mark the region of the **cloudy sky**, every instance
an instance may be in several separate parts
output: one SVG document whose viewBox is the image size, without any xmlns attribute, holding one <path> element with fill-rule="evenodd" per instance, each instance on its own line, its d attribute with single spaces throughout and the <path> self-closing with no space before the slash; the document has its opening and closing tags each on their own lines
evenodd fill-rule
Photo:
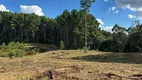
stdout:
<svg viewBox="0 0 142 80">
<path fill-rule="evenodd" d="M 101 24 L 100 27 L 101 27 L 106 30 L 110 31 L 113 25 L 117 24 L 123 27 L 127 27 L 126 28 L 131 26 L 132 21 L 137 20 L 142 20 L 142 0 L 96 0 L 96 1 L 92 6 L 90 13 L 94 15 Z M 28 13 L 34 13 L 40 16 L 45 16 L 55 18 L 55 17 L 63 12 L 63 10 L 67 9 L 70 11 L 73 9 L 80 9 L 80 0 L 0 0 L 0 11 L 7 11 L 16 12 L 21 13 L 19 12 Z"/>
</svg>

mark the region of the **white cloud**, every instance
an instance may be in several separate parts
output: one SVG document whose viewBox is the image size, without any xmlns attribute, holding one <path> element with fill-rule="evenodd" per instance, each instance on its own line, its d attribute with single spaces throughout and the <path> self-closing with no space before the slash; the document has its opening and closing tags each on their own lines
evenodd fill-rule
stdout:
<svg viewBox="0 0 142 80">
<path fill-rule="evenodd" d="M 136 18 L 136 16 L 131 14 L 130 15 L 129 13 L 128 18 L 132 19 Z"/>
<path fill-rule="evenodd" d="M 115 0 L 117 5 L 123 9 L 128 9 L 132 11 L 137 13 L 138 15 L 137 14 L 137 19 L 142 18 L 142 0 Z M 133 16 L 128 16 L 131 17 Z M 134 18 L 135 18 L 135 17 L 134 16 Z"/>
<path fill-rule="evenodd" d="M 9 12 L 11 10 L 9 10 L 2 4 L 0 4 L 0 11 L 3 11 L 1 12 L 5 11 Z"/>
<path fill-rule="evenodd" d="M 112 9 L 111 7 L 112 11 L 116 10 L 116 7 L 112 7 Z"/>
<path fill-rule="evenodd" d="M 122 6 L 123 9 L 128 9 L 135 12 L 142 12 L 142 6 L 138 7 L 133 7 L 129 4 L 127 5 Z"/>
<path fill-rule="evenodd" d="M 111 7 L 113 8 L 109 8 L 109 11 L 115 11 L 116 9 L 116 7 Z"/>
<path fill-rule="evenodd" d="M 102 29 L 109 32 L 112 32 L 112 28 L 114 27 L 111 26 L 105 26 L 107 27 L 103 27 Z"/>
<path fill-rule="evenodd" d="M 113 13 L 117 14 L 119 13 L 119 12 L 118 10 Z"/>
<path fill-rule="evenodd" d="M 100 23 L 100 27 L 104 25 L 104 22 L 100 19 L 97 18 L 96 20 Z"/>
<path fill-rule="evenodd" d="M 116 7 L 111 7 L 110 9 L 109 7 L 109 12 L 113 12 L 114 14 L 118 14 L 119 13 L 119 9 L 118 11 Z"/>
<path fill-rule="evenodd" d="M 31 13 L 35 13 L 35 14 L 40 16 L 44 16 L 44 14 L 42 10 L 39 6 L 35 5 L 28 6 L 24 5 L 20 5 L 21 11 L 21 12 L 30 14 Z"/>
<path fill-rule="evenodd" d="M 140 16 L 134 16 L 136 15 L 129 14 L 128 17 L 130 19 L 142 20 L 142 17 Z"/>
<path fill-rule="evenodd" d="M 105 23 L 100 19 L 98 18 L 96 19 L 100 24 L 100 26 L 99 27 L 103 30 L 110 32 L 112 32 L 112 28 L 114 27 L 110 26 L 104 26 Z"/>
</svg>

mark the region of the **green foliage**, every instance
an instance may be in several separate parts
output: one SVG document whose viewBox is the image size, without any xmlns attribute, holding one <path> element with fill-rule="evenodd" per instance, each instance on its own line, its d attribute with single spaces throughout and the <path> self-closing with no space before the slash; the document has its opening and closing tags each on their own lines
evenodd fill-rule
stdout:
<svg viewBox="0 0 142 80">
<path fill-rule="evenodd" d="M 37 54 L 36 50 L 31 50 L 27 52 L 26 55 L 33 55 Z"/>
<path fill-rule="evenodd" d="M 142 52 L 142 37 L 141 24 L 137 24 L 135 27 L 131 27 L 126 30 L 125 28 L 121 27 L 116 24 L 113 28 L 112 30 L 113 32 L 112 39 L 103 41 L 99 49 L 99 50 L 103 51 L 120 52 Z"/>
<path fill-rule="evenodd" d="M 12 41 L 17 42 L 36 43 L 43 43 L 50 44 L 58 46 L 60 45 L 60 41 L 63 41 L 66 49 L 78 49 L 83 48 L 84 44 L 84 19 L 86 14 L 87 13 L 82 10 L 78 10 L 80 11 L 74 9 L 70 12 L 67 10 L 63 11 L 63 13 L 55 18 L 56 19 L 51 18 L 47 18 L 44 16 L 38 16 L 34 14 L 26 14 L 22 13 L 18 14 L 19 13 L 4 12 L 0 12 L 1 17 L 1 21 L 0 26 L 1 24 L 0 31 L 0 37 L 1 37 L 0 41 L 1 45 L 4 41 L 7 44 Z M 87 29 L 88 39 L 89 43 L 93 43 L 95 41 L 93 41 L 95 37 L 102 35 L 101 31 L 99 28 L 99 24 L 95 17 L 93 15 L 89 14 L 87 21 L 88 26 Z M 15 49 L 17 46 L 13 46 L 13 42 L 6 47 L 12 47 L 12 49 Z M 93 44 L 88 44 L 88 46 L 93 46 Z M 19 48 L 21 48 L 20 45 L 18 45 L 18 49 Z M 26 47 L 24 47 L 24 50 L 26 50 Z M 97 46 L 96 44 L 95 46 Z"/>
<path fill-rule="evenodd" d="M 88 15 L 88 14 L 90 10 L 90 8 L 93 2 L 95 2 L 95 0 L 81 0 L 80 3 L 81 7 L 84 12 L 86 12 L 85 16 L 84 21 L 85 24 L 83 25 L 85 26 L 84 31 L 84 36 L 85 42 L 84 40 L 85 48 L 85 53 L 86 53 L 88 48 L 87 47 L 88 42 L 87 41 L 87 31 L 88 33 L 87 28 L 88 24 L 87 26 L 88 20 L 87 16 L 88 17 L 92 16 L 90 15 Z M 88 19 L 91 20 L 91 19 L 92 18 Z"/>
<path fill-rule="evenodd" d="M 17 42 L 11 42 L 6 46 L 10 49 L 18 49 L 24 51 L 28 50 L 28 46 L 27 48 L 26 44 Z"/>
<path fill-rule="evenodd" d="M 114 33 L 120 33 L 121 32 L 123 33 L 127 30 L 125 28 L 121 27 L 116 24 L 115 24 L 112 30 Z"/>
<path fill-rule="evenodd" d="M 127 43 L 125 47 L 125 52 L 142 52 L 142 31 L 138 32 L 136 32 L 132 34 L 129 35 Z"/>
<path fill-rule="evenodd" d="M 102 51 L 111 52 L 123 52 L 128 39 L 128 35 L 126 33 L 126 29 L 122 27 L 120 27 L 120 26 L 116 24 L 115 26 L 114 24 L 113 30 L 112 28 L 113 33 L 111 37 L 113 38 L 111 40 L 111 38 L 107 40 L 103 41 L 99 49 Z"/>
<path fill-rule="evenodd" d="M 38 51 L 39 53 L 39 49 L 32 49 L 28 48 L 26 44 L 17 42 L 10 42 L 7 46 L 4 44 L 1 45 L 0 54 L 1 57 L 12 57 L 13 56 L 18 57 L 22 57 L 28 55 L 33 55 L 37 53 Z"/>
<path fill-rule="evenodd" d="M 4 43 L 2 43 L 2 46 L 1 44 L 0 48 L 6 48 L 6 44 Z"/>
<path fill-rule="evenodd" d="M 65 48 L 64 42 L 62 41 L 60 41 L 60 48 L 63 49 Z"/>
<path fill-rule="evenodd" d="M 14 52 L 13 50 L 9 52 L 8 55 L 9 57 L 16 56 L 15 50 Z"/>
<path fill-rule="evenodd" d="M 60 46 L 61 48 L 68 49 L 82 49 L 84 45 L 86 46 L 84 42 L 86 41 L 87 43 L 87 47 L 91 50 L 98 50 L 98 49 L 102 51 L 125 52 L 129 52 L 133 51 L 134 52 L 138 52 L 142 51 L 141 44 L 142 44 L 141 37 L 142 25 L 138 21 L 134 21 L 134 25 L 130 28 L 126 29 L 117 24 L 113 26 L 112 33 L 100 29 L 99 25 L 100 25 L 98 21 L 96 19 L 92 14 L 89 14 L 89 10 L 92 4 L 95 0 L 81 0 L 81 2 L 80 2 L 82 10 L 77 10 L 75 9 L 70 12 L 71 11 L 65 10 L 64 10 L 62 14 L 58 15 L 55 19 L 51 18 L 48 18 L 44 16 L 38 16 L 34 14 L 15 13 L 7 12 L 0 12 L 0 44 L 2 44 L 0 47 L 0 56 L 7 57 L 12 54 L 12 55 L 17 56 L 23 56 L 27 55 L 36 54 L 35 52 L 39 52 L 38 51 L 27 48 L 25 43 L 23 42 L 30 43 L 44 43 L 52 45 Z M 64 41 L 63 42 L 62 48 L 60 42 L 60 41 Z M 87 26 L 86 28 L 85 26 L 85 22 Z M 86 21 L 84 20 L 86 17 Z"/>
<path fill-rule="evenodd" d="M 87 10 L 88 12 L 90 8 L 92 3 L 96 1 L 94 0 L 81 0 L 80 3 L 82 9 L 87 12 Z"/>
</svg>

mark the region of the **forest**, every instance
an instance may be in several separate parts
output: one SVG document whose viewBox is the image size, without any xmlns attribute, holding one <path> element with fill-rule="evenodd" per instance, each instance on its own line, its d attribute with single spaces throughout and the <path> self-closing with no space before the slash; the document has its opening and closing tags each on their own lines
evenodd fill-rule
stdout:
<svg viewBox="0 0 142 80">
<path fill-rule="evenodd" d="M 84 34 L 85 36 L 84 30 L 84 26 L 85 24 L 84 19 L 86 14 L 88 14 L 87 17 L 87 42 L 87 46 L 89 50 L 96 50 L 108 52 L 141 52 L 142 50 L 142 25 L 138 22 L 140 21 L 134 21 L 133 24 L 135 24 L 127 29 L 118 25 L 119 24 L 115 24 L 112 30 L 112 32 L 108 32 L 104 30 L 99 27 L 100 24 L 92 14 L 87 13 L 82 10 L 77 10 L 75 9 L 71 11 L 71 12 L 67 10 L 64 10 L 62 14 L 59 15 L 55 18 L 48 18 L 44 16 L 39 16 L 33 13 L 33 14 L 18 13 L 6 12 L 0 12 L 0 43 L 6 43 L 6 44 L 13 41 L 16 42 L 35 43 L 39 43 L 52 44 L 57 46 L 58 47 L 62 41 L 64 45 L 64 49 L 80 49 L 84 48 Z"/>
</svg>

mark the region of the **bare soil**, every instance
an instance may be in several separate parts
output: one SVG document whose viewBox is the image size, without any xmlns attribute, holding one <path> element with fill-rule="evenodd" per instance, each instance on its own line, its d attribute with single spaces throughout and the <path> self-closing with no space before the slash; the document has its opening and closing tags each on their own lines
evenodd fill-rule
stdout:
<svg viewBox="0 0 142 80">
<path fill-rule="evenodd" d="M 83 51 L 81 50 L 57 50 L 55 51 L 44 52 L 44 53 L 31 56 L 27 56 L 22 58 L 16 58 L 12 59 L 6 58 L 0 58 L 0 80 L 142 80 L 142 65 L 141 63 L 142 59 L 138 59 L 141 54 L 133 55 L 131 54 L 126 56 L 124 53 L 122 54 L 106 53 L 102 52 L 90 51 L 87 53 L 83 53 Z M 133 59 L 133 61 L 132 63 L 128 61 L 127 62 L 127 58 L 129 61 L 129 58 Z"/>
</svg>

